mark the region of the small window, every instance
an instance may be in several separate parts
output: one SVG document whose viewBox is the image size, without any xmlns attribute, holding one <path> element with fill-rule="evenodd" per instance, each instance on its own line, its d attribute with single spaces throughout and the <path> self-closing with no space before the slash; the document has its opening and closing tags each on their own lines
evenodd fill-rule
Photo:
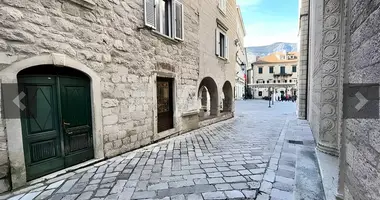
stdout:
<svg viewBox="0 0 380 200">
<path fill-rule="evenodd" d="M 262 91 L 259 91 L 258 93 L 258 97 L 259 95 L 261 98 L 262 94 Z"/>
<path fill-rule="evenodd" d="M 229 51 L 229 43 L 228 38 L 226 34 L 226 33 L 219 29 L 216 29 L 216 55 L 220 57 L 228 59 Z"/>
<path fill-rule="evenodd" d="M 258 68 L 258 73 L 261 74 L 263 73 L 263 68 L 261 67 Z"/>
<path fill-rule="evenodd" d="M 285 83 L 287 83 L 287 80 L 285 80 Z"/>
<path fill-rule="evenodd" d="M 145 25 L 149 27 L 166 36 L 180 40 L 184 39 L 183 7 L 183 4 L 177 0 L 144 0 L 144 15 Z"/>
<path fill-rule="evenodd" d="M 271 81 L 267 80 L 267 84 L 268 83 Z"/>
<path fill-rule="evenodd" d="M 272 73 L 270 74 L 274 73 L 274 68 L 275 67 L 271 66 L 269 68 L 269 73 Z"/>
<path fill-rule="evenodd" d="M 295 72 L 293 73 L 297 72 L 297 67 L 298 66 L 294 65 L 292 67 L 292 72 Z"/>
<path fill-rule="evenodd" d="M 276 83 L 276 80 L 273 80 L 273 83 Z"/>
<path fill-rule="evenodd" d="M 260 81 L 256 81 L 257 85 L 259 82 Z"/>
<path fill-rule="evenodd" d="M 292 83 L 292 80 L 289 80 L 290 83 Z"/>
<path fill-rule="evenodd" d="M 281 66 L 280 71 L 281 74 L 285 74 L 285 66 Z"/>
<path fill-rule="evenodd" d="M 227 4 L 227 0 L 219 0 L 218 8 L 225 13 L 226 13 L 226 9 L 227 5 L 225 4 Z"/>
</svg>

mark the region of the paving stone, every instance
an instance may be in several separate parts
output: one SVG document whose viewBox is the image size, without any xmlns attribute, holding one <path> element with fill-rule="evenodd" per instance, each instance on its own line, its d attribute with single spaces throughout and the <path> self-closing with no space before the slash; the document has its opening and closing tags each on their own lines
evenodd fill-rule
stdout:
<svg viewBox="0 0 380 200">
<path fill-rule="evenodd" d="M 239 170 L 238 173 L 240 173 L 242 175 L 251 175 L 251 172 L 248 170 Z"/>
<path fill-rule="evenodd" d="M 75 200 L 86 200 L 91 199 L 91 197 L 93 193 L 92 191 L 88 191 L 90 192 L 85 192 L 80 194 L 80 196 Z"/>
<path fill-rule="evenodd" d="M 69 195 L 65 195 L 62 199 L 63 200 L 72 200 L 76 199 L 79 195 L 80 194 L 73 194 Z"/>
<path fill-rule="evenodd" d="M 181 195 L 177 195 L 173 196 L 170 197 L 171 200 L 186 200 L 185 196 L 182 194 Z"/>
<path fill-rule="evenodd" d="M 222 173 L 218 172 L 210 172 L 212 173 L 207 173 L 207 176 L 211 178 L 219 177 L 223 177 Z"/>
<path fill-rule="evenodd" d="M 198 194 L 191 194 L 187 196 L 187 200 L 202 200 L 203 199 L 202 195 Z"/>
<path fill-rule="evenodd" d="M 256 197 L 256 190 L 242 190 L 243 193 L 247 199 L 254 199 L 252 198 Z"/>
<path fill-rule="evenodd" d="M 260 188 L 260 184 L 261 186 L 260 182 L 256 181 L 252 181 L 254 182 L 247 182 L 247 183 L 249 187 L 249 188 L 253 189 L 257 189 Z"/>
<path fill-rule="evenodd" d="M 168 189 L 168 183 L 159 183 L 157 184 L 149 185 L 148 188 L 148 190 L 157 190 Z"/>
<path fill-rule="evenodd" d="M 69 180 L 65 182 L 61 188 L 56 192 L 58 193 L 65 193 L 69 191 L 74 185 L 78 180 L 79 179 L 72 179 L 74 180 Z"/>
<path fill-rule="evenodd" d="M 232 190 L 233 189 L 230 184 L 216 184 L 215 186 L 217 190 Z"/>
<path fill-rule="evenodd" d="M 256 200 L 269 200 L 270 196 L 269 195 L 264 193 L 260 193 L 259 195 L 258 193 Z"/>
<path fill-rule="evenodd" d="M 242 176 L 236 176 L 232 177 L 224 177 L 224 180 L 229 183 L 238 182 L 246 182 L 247 180 Z"/>
<path fill-rule="evenodd" d="M 250 169 L 250 172 L 253 174 L 264 174 L 265 170 L 265 168 L 258 168 L 256 169 Z"/>
<path fill-rule="evenodd" d="M 106 178 L 102 179 L 101 184 L 110 183 L 112 183 L 116 181 L 116 177 L 108 177 L 110 178 Z"/>
<path fill-rule="evenodd" d="M 197 174 L 204 173 L 206 172 L 202 169 L 191 169 L 190 172 L 192 174 Z"/>
<path fill-rule="evenodd" d="M 285 177 L 280 176 L 276 176 L 275 179 L 276 182 L 280 182 L 290 184 L 294 184 L 294 179 L 290 179 Z"/>
<path fill-rule="evenodd" d="M 204 168 L 204 171 L 207 172 L 218 172 L 218 169 L 216 168 Z"/>
<path fill-rule="evenodd" d="M 195 185 L 194 181 L 190 180 L 183 180 L 185 181 L 181 181 L 169 182 L 169 187 L 172 188 L 177 188 L 182 187 Z"/>
<path fill-rule="evenodd" d="M 110 194 L 112 194 L 119 193 L 123 191 L 124 187 L 127 182 L 126 180 L 118 180 L 114 186 L 113 187 L 111 191 L 110 190 Z"/>
<path fill-rule="evenodd" d="M 263 180 L 263 175 L 262 174 L 260 175 L 253 175 L 249 176 L 252 180 L 256 181 L 260 181 Z"/>
<path fill-rule="evenodd" d="M 50 189 L 55 189 L 59 187 L 63 184 L 65 180 L 62 180 L 51 184 L 46 188 L 47 190 Z"/>
<path fill-rule="evenodd" d="M 293 193 L 291 192 L 283 191 L 273 188 L 275 189 L 272 189 L 270 196 L 276 198 L 284 200 L 293 200 Z"/>
<path fill-rule="evenodd" d="M 233 183 L 231 184 L 232 188 L 237 189 L 241 189 L 239 190 L 243 189 L 247 189 L 250 187 L 245 183 Z"/>
<path fill-rule="evenodd" d="M 212 184 L 225 183 L 225 180 L 222 178 L 209 178 L 207 179 L 209 184 Z"/>
<path fill-rule="evenodd" d="M 237 190 L 233 190 L 231 191 L 225 191 L 225 193 L 228 199 L 241 199 L 246 197 L 244 195 L 241 191 Z"/>
<path fill-rule="evenodd" d="M 193 180 L 195 184 L 199 185 L 200 184 L 208 184 L 208 180 L 204 178 L 200 179 L 195 179 Z"/>
<path fill-rule="evenodd" d="M 134 192 L 134 194 L 132 196 L 133 199 L 141 199 L 152 198 L 156 197 L 156 192 L 154 191 L 145 191 L 141 192 Z"/>
<path fill-rule="evenodd" d="M 295 177 L 295 172 L 293 171 L 282 169 L 280 169 L 276 171 L 276 175 L 292 179 L 296 178 Z"/>
<path fill-rule="evenodd" d="M 56 189 L 49 189 L 51 190 L 46 190 L 44 191 L 35 198 L 37 200 L 47 199 L 48 197 L 52 195 L 55 190 Z"/>
<path fill-rule="evenodd" d="M 95 197 L 103 197 L 107 195 L 109 193 L 110 189 L 101 189 L 97 190 L 97 191 L 95 195 Z"/>
<path fill-rule="evenodd" d="M 206 178 L 206 174 L 195 174 L 191 175 L 185 175 L 182 177 L 186 180 L 198 179 L 202 179 Z"/>
<path fill-rule="evenodd" d="M 202 193 L 203 198 L 206 200 L 222 199 L 226 199 L 226 197 L 224 193 L 222 192 L 205 192 L 207 193 Z"/>
<path fill-rule="evenodd" d="M 273 184 L 273 188 L 274 188 L 285 191 L 292 192 L 294 188 L 293 187 L 291 184 L 284 183 L 280 182 L 276 182 L 274 183 Z"/>
<path fill-rule="evenodd" d="M 244 170 L 245 168 L 241 165 L 235 165 L 228 167 L 232 170 Z"/>
<path fill-rule="evenodd" d="M 227 172 L 222 172 L 223 176 L 239 176 L 240 174 L 238 172 L 234 171 L 225 171 Z"/>
<path fill-rule="evenodd" d="M 270 193 L 272 189 L 272 183 L 265 181 L 264 181 L 261 183 L 260 190 L 261 191 L 265 193 L 270 194 Z"/>
<path fill-rule="evenodd" d="M 275 173 L 274 171 L 270 171 L 268 169 L 264 175 L 264 178 L 263 179 L 269 182 L 272 182 L 273 183 L 275 179 Z"/>
<path fill-rule="evenodd" d="M 86 191 L 93 191 L 97 189 L 98 187 L 98 185 L 90 185 L 86 186 L 87 187 L 83 190 Z"/>
</svg>

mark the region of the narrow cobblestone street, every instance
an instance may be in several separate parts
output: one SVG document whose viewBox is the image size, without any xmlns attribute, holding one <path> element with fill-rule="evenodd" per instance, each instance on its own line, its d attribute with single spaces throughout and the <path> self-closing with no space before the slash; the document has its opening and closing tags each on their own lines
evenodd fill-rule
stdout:
<svg viewBox="0 0 380 200">
<path fill-rule="evenodd" d="M 320 183 L 320 177 L 314 157 L 314 142 L 307 123 L 296 119 L 295 112 L 295 103 L 289 102 L 276 102 L 273 108 L 269 108 L 266 101 L 236 101 L 235 118 L 193 131 L 185 134 L 93 165 L 28 187 L 0 197 L 0 199 L 24 200 L 29 199 L 79 200 L 92 199 L 120 200 L 133 199 L 197 200 L 202 199 L 255 199 L 259 200 L 302 199 L 324 199 Z M 302 166 L 299 162 L 305 164 L 298 155 L 299 141 L 303 142 L 310 161 L 314 167 L 310 170 L 307 166 Z M 314 183 L 309 183 L 310 176 L 314 176 Z M 303 174 L 302 167 L 307 173 Z M 318 186 L 314 189 L 313 184 Z"/>
</svg>

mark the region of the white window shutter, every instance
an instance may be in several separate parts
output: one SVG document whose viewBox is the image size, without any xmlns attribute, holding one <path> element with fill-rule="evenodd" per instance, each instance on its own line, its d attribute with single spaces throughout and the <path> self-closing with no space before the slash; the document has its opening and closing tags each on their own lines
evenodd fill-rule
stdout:
<svg viewBox="0 0 380 200">
<path fill-rule="evenodd" d="M 225 58 L 228 59 L 229 59 L 229 42 L 228 37 L 229 36 L 225 35 L 225 52 L 224 50 L 225 54 Z"/>
<path fill-rule="evenodd" d="M 219 31 L 217 28 L 215 31 L 215 41 L 216 47 L 215 45 L 216 55 L 219 56 L 220 56 L 220 42 Z"/>
<path fill-rule="evenodd" d="M 184 18 L 183 20 L 184 15 L 183 4 L 177 0 L 175 1 L 174 2 L 174 16 L 175 20 L 173 25 L 174 31 L 174 35 L 175 39 L 183 40 L 184 38 Z"/>
<path fill-rule="evenodd" d="M 144 0 L 144 15 L 145 25 L 149 27 L 155 28 L 156 22 L 156 15 L 155 4 L 156 0 Z"/>
</svg>

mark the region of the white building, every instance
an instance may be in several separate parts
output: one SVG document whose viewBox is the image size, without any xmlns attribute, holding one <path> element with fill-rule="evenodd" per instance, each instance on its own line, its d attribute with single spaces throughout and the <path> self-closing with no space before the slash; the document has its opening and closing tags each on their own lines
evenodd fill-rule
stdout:
<svg viewBox="0 0 380 200">
<path fill-rule="evenodd" d="M 247 63 L 245 50 L 244 45 L 244 38 L 246 34 L 245 28 L 240 9 L 240 7 L 237 7 L 237 16 L 236 21 L 237 27 L 236 32 L 237 36 L 235 42 L 235 43 L 237 47 L 236 57 L 235 72 L 236 70 L 235 78 L 235 82 L 234 93 L 235 99 L 241 99 L 244 97 L 245 85 L 245 79 L 244 75 L 246 72 L 245 68 L 247 67 Z"/>
<path fill-rule="evenodd" d="M 254 98 L 261 98 L 269 96 L 270 88 L 274 92 L 276 99 L 279 97 L 288 95 L 291 96 L 297 95 L 297 72 L 298 52 L 276 52 L 264 57 L 258 59 L 257 61 L 252 63 L 252 73 L 250 73 L 252 82 L 249 83 L 249 87 L 253 90 L 253 94 Z"/>
</svg>

